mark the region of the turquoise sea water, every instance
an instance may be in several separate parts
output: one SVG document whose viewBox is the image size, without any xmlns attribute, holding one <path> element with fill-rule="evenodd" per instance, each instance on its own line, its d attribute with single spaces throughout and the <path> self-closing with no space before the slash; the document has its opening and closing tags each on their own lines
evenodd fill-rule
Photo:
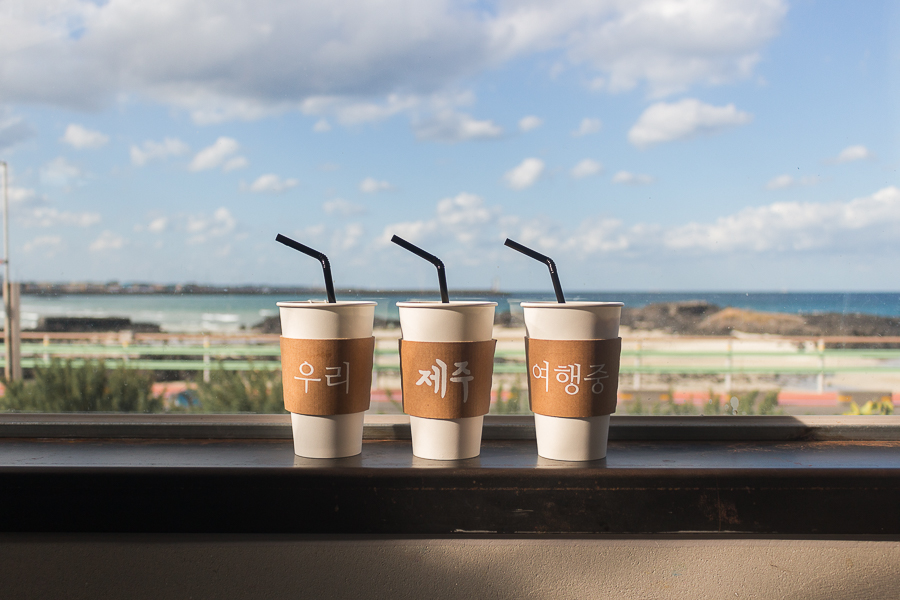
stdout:
<svg viewBox="0 0 900 600">
<path fill-rule="evenodd" d="M 266 317 L 277 315 L 276 302 L 286 300 L 305 300 L 311 297 L 286 297 L 282 295 L 85 295 L 39 296 L 22 296 L 22 328 L 34 328 L 41 316 L 82 316 L 127 317 L 136 322 L 159 323 L 165 331 L 182 332 L 232 332 L 255 325 Z M 841 313 L 861 313 L 900 317 L 900 293 L 846 293 L 676 292 L 579 292 L 566 295 L 568 300 L 589 300 L 622 301 L 626 306 L 638 307 L 657 302 L 701 300 L 722 306 L 731 306 L 769 312 L 800 313 L 830 312 Z M 364 299 L 377 301 L 376 315 L 384 319 L 398 320 L 396 302 L 408 300 L 438 300 L 438 296 L 404 293 L 378 293 L 366 292 L 359 295 L 338 295 L 342 299 Z M 519 311 L 518 302 L 526 300 L 554 300 L 553 293 L 513 293 L 501 294 L 486 293 L 482 296 L 459 297 L 451 295 L 452 299 L 484 299 L 498 302 L 497 312 Z"/>
</svg>

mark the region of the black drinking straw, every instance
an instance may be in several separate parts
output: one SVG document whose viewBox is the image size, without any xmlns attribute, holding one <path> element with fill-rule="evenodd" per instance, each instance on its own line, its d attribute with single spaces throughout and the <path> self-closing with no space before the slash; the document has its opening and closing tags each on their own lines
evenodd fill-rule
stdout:
<svg viewBox="0 0 900 600">
<path fill-rule="evenodd" d="M 548 266 L 558 303 L 563 304 L 565 301 L 557 270 L 555 263 L 551 258 L 510 239 L 508 237 L 505 242 L 506 246 L 511 248 L 536 260 L 544 263 Z"/>
<path fill-rule="evenodd" d="M 438 274 L 441 297 L 442 303 L 449 303 L 449 296 L 445 273 L 445 268 L 443 263 L 440 259 L 433 255 L 407 241 L 395 235 L 390 239 L 394 243 L 430 262 L 436 267 Z"/>
<path fill-rule="evenodd" d="M 305 245 L 280 234 L 277 234 L 276 241 L 303 253 L 320 261 L 324 275 L 328 303 L 336 303 L 334 288 L 331 270 L 330 263 L 326 255 Z"/>
</svg>

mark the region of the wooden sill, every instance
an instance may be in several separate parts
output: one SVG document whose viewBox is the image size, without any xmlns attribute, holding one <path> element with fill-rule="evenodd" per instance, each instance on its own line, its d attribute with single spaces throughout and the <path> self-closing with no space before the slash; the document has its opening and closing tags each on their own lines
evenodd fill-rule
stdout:
<svg viewBox="0 0 900 600">
<path fill-rule="evenodd" d="M 896 417 L 690 417 L 615 417 L 607 459 L 585 463 L 565 463 L 538 458 L 529 417 L 489 418 L 480 458 L 451 463 L 413 458 L 403 419 L 371 417 L 362 455 L 333 461 L 295 458 L 284 416 L 247 416 L 3 415 L 0 449 L 0 532 L 258 533 L 420 535 L 528 534 L 900 536 L 900 519 L 892 508 L 900 503 L 900 444 Z"/>
</svg>

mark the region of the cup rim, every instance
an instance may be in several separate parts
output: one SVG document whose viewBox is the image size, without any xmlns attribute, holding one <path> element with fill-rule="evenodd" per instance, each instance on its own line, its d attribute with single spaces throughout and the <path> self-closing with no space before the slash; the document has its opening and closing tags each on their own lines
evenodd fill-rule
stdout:
<svg viewBox="0 0 900 600">
<path fill-rule="evenodd" d="M 498 302 L 486 301 L 469 301 L 464 300 L 460 301 L 451 301 L 447 304 L 440 301 L 407 301 L 397 302 L 396 305 L 401 308 L 450 308 L 473 307 L 494 307 L 498 306 Z"/>
<path fill-rule="evenodd" d="M 521 302 L 520 305 L 523 308 L 552 308 L 556 309 L 577 308 L 608 307 L 612 308 L 617 307 L 623 307 L 625 303 L 621 302 L 587 301 L 568 301 L 564 303 L 560 303 L 552 301 L 530 301 L 526 302 Z"/>
<path fill-rule="evenodd" d="M 318 308 L 339 307 L 362 306 L 377 306 L 377 302 L 373 301 L 338 301 L 334 303 L 330 303 L 324 300 L 307 300 L 301 301 L 286 301 L 276 302 L 277 307 L 294 308 Z"/>
</svg>

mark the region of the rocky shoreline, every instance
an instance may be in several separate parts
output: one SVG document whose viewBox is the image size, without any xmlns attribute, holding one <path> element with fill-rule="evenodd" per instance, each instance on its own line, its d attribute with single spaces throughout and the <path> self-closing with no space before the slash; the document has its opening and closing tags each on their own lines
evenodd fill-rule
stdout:
<svg viewBox="0 0 900 600">
<path fill-rule="evenodd" d="M 659 303 L 637 308 L 624 307 L 620 325 L 636 331 L 656 331 L 676 335 L 694 335 L 727 336 L 736 331 L 745 333 L 812 337 L 829 336 L 900 337 L 900 318 L 855 313 L 851 314 L 836 313 L 797 314 L 763 312 L 731 307 L 723 307 L 703 301 Z M 498 313 L 494 324 L 509 327 L 524 327 L 521 313 Z M 253 329 L 267 333 L 280 333 L 280 321 L 276 315 L 261 322 Z M 399 322 L 376 319 L 376 328 L 398 328 Z"/>
<path fill-rule="evenodd" d="M 762 312 L 731 307 L 722 307 L 702 301 L 652 304 L 644 307 L 623 309 L 621 324 L 634 330 L 656 330 L 679 335 L 730 335 L 735 331 L 754 334 L 767 334 L 789 336 L 850 336 L 883 337 L 900 336 L 900 318 L 855 313 L 851 314 L 837 313 L 795 314 Z"/>
<path fill-rule="evenodd" d="M 816 337 L 825 336 L 900 337 L 900 318 L 855 313 L 851 314 L 837 313 L 795 314 L 762 312 L 732 307 L 723 307 L 702 301 L 651 304 L 638 308 L 625 307 L 622 312 L 621 325 L 633 331 L 654 331 L 675 335 L 728 336 L 736 332 L 790 336 Z M 124 318 L 48 317 L 41 319 L 36 330 L 51 332 L 103 332 L 125 330 L 140 332 L 160 332 L 159 326 L 151 323 L 134 323 Z M 521 313 L 497 313 L 496 325 L 508 327 L 524 327 Z M 280 333 L 280 321 L 278 315 L 264 319 L 251 329 L 261 333 Z M 376 318 L 375 329 L 393 329 L 399 327 L 399 322 Z"/>
</svg>

